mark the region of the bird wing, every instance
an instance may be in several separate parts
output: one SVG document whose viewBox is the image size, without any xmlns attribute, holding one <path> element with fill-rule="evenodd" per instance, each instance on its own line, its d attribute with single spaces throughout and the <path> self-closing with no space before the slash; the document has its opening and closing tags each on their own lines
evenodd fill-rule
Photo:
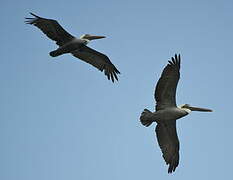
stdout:
<svg viewBox="0 0 233 180">
<path fill-rule="evenodd" d="M 104 71 L 104 73 L 108 78 L 109 80 L 111 77 L 112 82 L 114 82 L 114 79 L 118 80 L 117 74 L 121 74 L 120 73 L 117 69 L 111 62 L 109 58 L 105 55 L 93 49 L 88 47 L 85 45 L 84 45 L 77 50 L 70 53 L 74 54 L 72 55 L 92 65 L 101 71 L 101 72 Z"/>
<path fill-rule="evenodd" d="M 179 142 L 176 130 L 176 121 L 171 121 L 169 122 L 164 123 L 160 123 L 156 126 L 156 130 L 157 140 L 163 154 L 163 157 L 166 163 L 167 164 L 169 165 L 168 172 L 169 173 L 170 173 L 174 172 L 179 163 Z"/>
<path fill-rule="evenodd" d="M 177 86 L 180 76 L 180 71 L 179 73 L 180 67 L 180 55 L 175 55 L 175 57 L 172 57 L 172 60 L 167 62 L 169 62 L 169 63 L 164 69 L 160 78 L 156 86 L 154 97 L 155 95 L 156 105 L 156 110 L 160 110 L 165 108 L 170 107 L 176 106 L 176 90 Z"/>
<path fill-rule="evenodd" d="M 46 19 L 38 16 L 32 13 L 29 13 L 35 17 L 33 18 L 25 18 L 26 20 L 25 22 L 28 24 L 34 25 L 37 27 L 45 34 L 51 39 L 55 41 L 57 45 L 61 46 L 72 40 L 75 37 L 70 34 L 64 29 L 63 28 L 56 20 L 50 19 Z"/>
</svg>

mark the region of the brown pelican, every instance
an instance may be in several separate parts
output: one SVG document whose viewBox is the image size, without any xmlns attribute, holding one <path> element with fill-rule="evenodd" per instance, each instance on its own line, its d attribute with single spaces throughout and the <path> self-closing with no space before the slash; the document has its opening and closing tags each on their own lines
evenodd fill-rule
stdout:
<svg viewBox="0 0 233 180">
<path fill-rule="evenodd" d="M 50 56 L 55 57 L 66 53 L 70 53 L 74 56 L 92 65 L 101 71 L 104 71 L 105 75 L 114 82 L 114 79 L 118 80 L 117 74 L 121 74 L 120 73 L 117 69 L 111 62 L 109 58 L 105 55 L 91 48 L 86 46 L 91 40 L 105 38 L 105 36 L 96 36 L 88 34 L 84 34 L 79 38 L 77 38 L 68 33 L 56 20 L 43 18 L 36 15 L 32 13 L 29 13 L 35 17 L 31 18 L 26 18 L 26 23 L 29 24 L 34 25 L 37 27 L 52 40 L 56 41 L 56 43 L 59 47 L 57 50 L 50 52 Z"/>
<path fill-rule="evenodd" d="M 180 76 L 180 56 L 175 55 L 169 63 L 164 69 L 160 78 L 156 86 L 155 92 L 154 96 L 156 101 L 156 112 L 152 112 L 146 109 L 145 108 L 140 117 L 140 120 L 143 125 L 147 127 L 151 125 L 153 121 L 157 123 L 157 125 L 155 130 L 156 134 L 158 143 L 162 151 L 164 160 L 169 165 L 168 174 L 174 172 L 179 163 L 179 142 L 176 129 L 176 120 L 187 115 L 193 111 L 213 112 L 210 109 L 194 107 L 186 104 L 180 106 L 176 106 L 176 90 L 177 86 Z"/>
</svg>

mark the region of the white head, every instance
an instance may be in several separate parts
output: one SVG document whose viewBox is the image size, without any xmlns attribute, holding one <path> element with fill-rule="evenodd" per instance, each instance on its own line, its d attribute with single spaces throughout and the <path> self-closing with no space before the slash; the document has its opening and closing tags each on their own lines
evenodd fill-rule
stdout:
<svg viewBox="0 0 233 180">
<path fill-rule="evenodd" d="M 188 104 L 184 104 L 177 107 L 179 108 L 187 112 L 187 113 L 191 113 L 193 111 L 208 112 L 212 112 L 212 110 L 211 109 L 203 108 L 195 107 L 191 106 Z"/>
<path fill-rule="evenodd" d="M 183 104 L 179 106 L 178 107 L 178 108 L 187 112 L 188 114 L 191 113 L 191 110 L 187 108 L 186 108 L 188 104 Z"/>
<path fill-rule="evenodd" d="M 85 35 L 81 35 L 80 38 L 80 39 L 85 40 L 88 42 L 92 40 L 98 39 L 105 38 L 105 36 L 98 36 L 87 34 L 83 34 Z"/>
</svg>

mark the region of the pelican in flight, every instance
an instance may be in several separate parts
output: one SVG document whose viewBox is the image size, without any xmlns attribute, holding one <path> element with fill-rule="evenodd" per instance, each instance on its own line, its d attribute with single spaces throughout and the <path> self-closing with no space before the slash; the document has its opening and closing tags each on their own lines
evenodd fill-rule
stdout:
<svg viewBox="0 0 233 180">
<path fill-rule="evenodd" d="M 50 56 L 54 57 L 59 56 L 63 54 L 70 53 L 74 56 L 92 65 L 101 71 L 104 71 L 104 73 L 107 77 L 109 79 L 111 78 L 112 82 L 114 82 L 114 80 L 118 80 L 117 74 L 121 74 L 120 73 L 117 69 L 111 62 L 109 58 L 105 55 L 87 46 L 86 45 L 92 40 L 98 39 L 105 38 L 105 36 L 98 36 L 87 34 L 82 35 L 80 38 L 77 38 L 68 33 L 56 20 L 43 18 L 36 15 L 32 13 L 30 13 L 30 14 L 35 17 L 31 18 L 25 18 L 27 24 L 35 25 L 37 27 L 52 40 L 56 41 L 56 43 L 59 47 L 59 48 L 49 53 L 51 55 Z"/>
<path fill-rule="evenodd" d="M 165 162 L 169 165 L 168 169 L 168 173 L 174 172 L 179 163 L 179 142 L 176 129 L 176 120 L 183 117 L 187 115 L 193 111 L 212 112 L 212 110 L 210 109 L 195 107 L 186 104 L 179 106 L 176 105 L 176 92 L 177 86 L 180 76 L 180 55 L 172 57 L 168 64 L 164 69 L 160 78 L 156 86 L 155 92 L 154 96 L 156 101 L 156 111 L 152 112 L 146 109 L 145 108 L 140 117 L 140 120 L 143 125 L 147 127 L 151 125 L 155 121 L 157 124 L 155 131 L 156 132 L 157 140 L 162 152 Z"/>
</svg>

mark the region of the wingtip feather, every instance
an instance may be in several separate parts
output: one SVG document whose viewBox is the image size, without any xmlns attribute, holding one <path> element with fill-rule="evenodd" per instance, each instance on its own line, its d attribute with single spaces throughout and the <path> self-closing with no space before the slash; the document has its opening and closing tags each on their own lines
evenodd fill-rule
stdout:
<svg viewBox="0 0 233 180">
<path fill-rule="evenodd" d="M 37 18 L 41 18 L 35 14 L 31 12 L 30 13 L 31 15 Z"/>
<path fill-rule="evenodd" d="M 171 66 L 175 66 L 174 65 L 178 67 L 179 70 L 180 68 L 180 54 L 177 55 L 176 53 L 173 58 L 172 56 L 171 59 L 172 60 L 167 61 L 170 63 L 167 65 Z"/>
</svg>

